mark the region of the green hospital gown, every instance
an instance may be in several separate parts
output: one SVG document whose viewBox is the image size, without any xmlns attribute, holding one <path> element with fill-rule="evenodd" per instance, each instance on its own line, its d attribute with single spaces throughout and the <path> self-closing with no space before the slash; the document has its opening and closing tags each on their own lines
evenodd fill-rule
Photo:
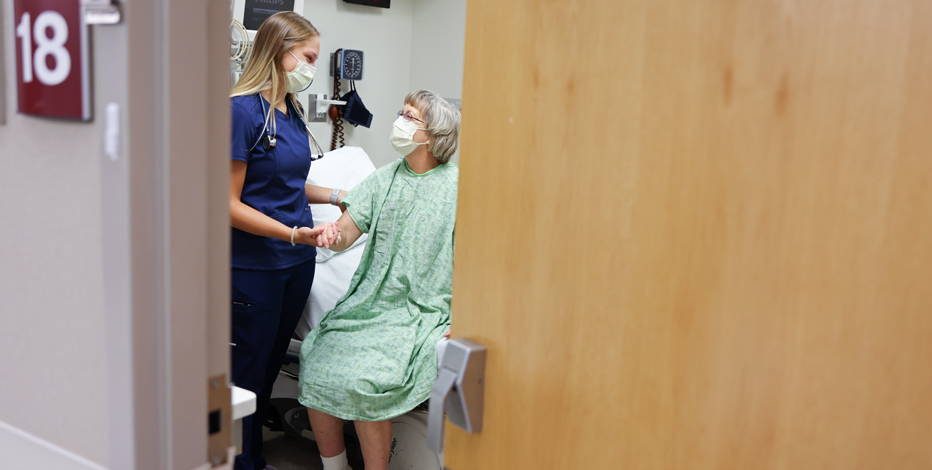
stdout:
<svg viewBox="0 0 932 470">
<path fill-rule="evenodd" d="M 437 374 L 436 343 L 449 330 L 452 282 L 458 167 L 450 162 L 421 175 L 414 173 L 403 158 L 376 171 L 343 198 L 348 213 L 361 231 L 370 234 L 359 266 L 354 274 L 347 292 L 306 337 L 301 348 L 300 392 L 299 401 L 306 406 L 343 419 L 369 421 L 386 420 L 406 413 L 428 398 Z"/>
</svg>

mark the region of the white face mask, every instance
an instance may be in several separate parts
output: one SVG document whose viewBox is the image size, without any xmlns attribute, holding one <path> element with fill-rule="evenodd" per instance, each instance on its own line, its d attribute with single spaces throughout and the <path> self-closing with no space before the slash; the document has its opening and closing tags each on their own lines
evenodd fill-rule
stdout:
<svg viewBox="0 0 932 470">
<path fill-rule="evenodd" d="M 420 145 L 427 145 L 427 142 L 423 143 L 417 143 L 413 141 L 413 136 L 417 130 L 427 130 L 423 128 L 418 128 L 414 121 L 407 121 L 401 116 L 394 122 L 391 134 L 391 143 L 395 150 L 403 156 L 409 155 Z"/>
<path fill-rule="evenodd" d="M 288 92 L 292 93 L 301 92 L 307 89 L 313 81 L 317 68 L 304 61 L 298 59 L 289 51 L 293 58 L 298 62 L 294 70 L 286 73 L 287 87 Z"/>
</svg>

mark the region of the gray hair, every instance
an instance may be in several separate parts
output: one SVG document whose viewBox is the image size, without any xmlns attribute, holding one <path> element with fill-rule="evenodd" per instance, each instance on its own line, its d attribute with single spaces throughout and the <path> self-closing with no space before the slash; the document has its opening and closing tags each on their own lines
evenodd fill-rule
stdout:
<svg viewBox="0 0 932 470">
<path fill-rule="evenodd" d="M 461 116 L 455 107 L 432 91 L 421 89 L 409 93 L 405 99 L 405 104 L 417 108 L 425 125 L 428 136 L 428 145 L 427 150 L 442 164 L 447 163 L 457 150 Z"/>
</svg>

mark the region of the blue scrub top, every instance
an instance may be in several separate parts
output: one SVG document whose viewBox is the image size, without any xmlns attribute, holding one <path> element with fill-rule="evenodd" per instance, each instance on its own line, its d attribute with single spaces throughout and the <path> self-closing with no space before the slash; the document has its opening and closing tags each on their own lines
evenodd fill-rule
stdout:
<svg viewBox="0 0 932 470">
<path fill-rule="evenodd" d="M 314 226 L 305 191 L 305 184 L 311 164 L 311 153 L 308 136 L 303 122 L 296 110 L 289 103 L 289 115 L 275 109 L 277 128 L 274 133 L 277 141 L 276 148 L 265 150 L 259 140 L 263 135 L 264 117 L 262 106 L 268 111 L 270 105 L 261 94 L 245 96 L 238 96 L 231 99 L 232 110 L 231 114 L 232 128 L 231 159 L 247 162 L 247 170 L 241 197 L 242 202 L 289 227 Z M 313 246 L 298 244 L 292 246 L 290 242 L 256 235 L 232 228 L 231 263 L 234 268 L 269 270 L 287 268 L 315 258 L 316 250 Z"/>
</svg>

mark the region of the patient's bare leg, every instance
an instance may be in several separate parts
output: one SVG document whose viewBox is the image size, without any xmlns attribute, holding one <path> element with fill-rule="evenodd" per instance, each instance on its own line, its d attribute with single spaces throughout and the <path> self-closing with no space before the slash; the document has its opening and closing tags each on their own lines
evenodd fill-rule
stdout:
<svg viewBox="0 0 932 470">
<path fill-rule="evenodd" d="M 365 421 L 355 421 L 355 425 L 361 446 L 365 464 L 365 470 L 387 470 L 391 446 L 392 434 L 391 421 L 389 420 L 371 422 Z"/>
<path fill-rule="evenodd" d="M 322 457 L 334 457 L 344 452 L 345 448 L 343 432 L 343 420 L 320 411 L 308 408 L 308 414 L 314 436 L 320 453 Z"/>
</svg>

